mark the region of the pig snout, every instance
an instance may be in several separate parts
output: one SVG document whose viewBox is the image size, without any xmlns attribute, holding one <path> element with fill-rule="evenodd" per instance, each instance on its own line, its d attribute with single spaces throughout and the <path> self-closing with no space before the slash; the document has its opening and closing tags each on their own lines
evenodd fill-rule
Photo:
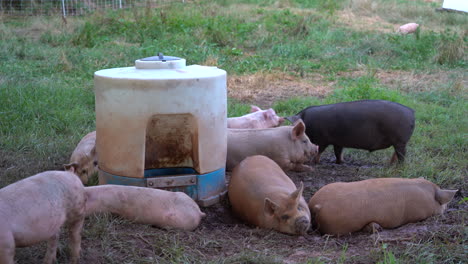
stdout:
<svg viewBox="0 0 468 264">
<path fill-rule="evenodd" d="M 295 233 L 300 234 L 305 234 L 309 228 L 310 227 L 310 223 L 309 219 L 305 216 L 304 216 L 297 218 L 294 224 L 295 229 Z"/>
<path fill-rule="evenodd" d="M 284 117 L 279 117 L 278 122 L 278 126 L 284 123 L 285 119 Z"/>
<path fill-rule="evenodd" d="M 310 149 L 310 154 L 312 157 L 318 154 L 318 147 L 317 145 L 313 145 Z"/>
<path fill-rule="evenodd" d="M 312 145 L 304 150 L 304 155 L 306 159 L 304 160 L 308 161 L 312 158 L 316 156 L 318 153 L 318 146 L 312 144 Z"/>
</svg>

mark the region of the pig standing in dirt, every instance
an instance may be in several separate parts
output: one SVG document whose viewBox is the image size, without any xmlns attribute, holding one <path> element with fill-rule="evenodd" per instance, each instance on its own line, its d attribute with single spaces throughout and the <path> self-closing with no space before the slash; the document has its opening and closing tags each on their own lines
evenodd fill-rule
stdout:
<svg viewBox="0 0 468 264">
<path fill-rule="evenodd" d="M 95 145 L 96 139 L 96 131 L 94 131 L 89 133 L 80 141 L 75 149 L 72 154 L 70 159 L 70 163 L 64 165 L 66 169 L 70 168 L 72 165 L 76 167 L 75 173 L 79 176 L 83 184 L 87 184 L 88 180 L 93 174 L 98 172 L 98 162 Z"/>
<path fill-rule="evenodd" d="M 333 145 L 337 164 L 342 163 L 343 159 L 342 154 L 343 148 L 354 148 L 367 150 L 371 152 L 377 150 L 383 149 L 393 146 L 395 151 L 391 159 L 392 164 L 398 158 L 399 162 L 403 162 L 406 152 L 406 146 L 413 132 L 415 124 L 414 110 L 398 103 L 382 100 L 362 100 L 358 101 L 308 107 L 294 116 L 288 117 L 286 119 L 293 122 L 299 119 L 303 120 L 306 126 L 306 133 L 312 143 L 318 145 L 319 149 L 319 154 L 315 156 L 315 162 L 318 163 L 320 159 L 320 155 L 329 145 Z"/>
<path fill-rule="evenodd" d="M 81 233 L 85 215 L 85 198 L 83 185 L 73 172 L 61 171 L 47 171 L 24 179 L 0 189 L 0 264 L 14 264 L 15 247 L 27 247 L 43 241 L 48 241 L 48 246 L 43 263 L 55 263 L 60 229 L 64 224 L 69 226 L 69 236 L 71 256 L 71 263 L 78 263 L 81 246 Z"/>
<path fill-rule="evenodd" d="M 85 192 L 87 196 L 86 215 L 97 212 L 108 212 L 117 214 L 128 220 L 143 224 L 148 224 L 163 228 L 173 228 L 192 231 L 197 227 L 205 214 L 201 212 L 199 207 L 189 196 L 182 192 L 173 192 L 150 188 L 129 186 L 111 185 L 101 185 L 103 186 L 86 187 Z"/>
<path fill-rule="evenodd" d="M 284 126 L 275 128 L 259 129 L 228 129 L 228 136 L 227 157 L 226 170 L 232 170 L 238 164 L 248 156 L 259 155 L 264 155 L 274 160 L 279 166 L 285 170 L 302 171 L 311 171 L 312 167 L 302 164 L 309 161 L 316 154 L 318 150 L 317 146 L 313 145 L 305 134 L 305 125 L 300 119 L 291 126 Z"/>
<path fill-rule="evenodd" d="M 233 171 L 228 188 L 228 195 L 233 210 L 240 218 L 249 223 L 262 228 L 273 229 L 284 233 L 301 235 L 306 233 L 310 225 L 310 212 L 302 195 L 303 187 L 302 181 L 298 190 L 291 180 L 274 161 L 267 157 L 258 155 L 249 157 L 242 161 Z"/>
<path fill-rule="evenodd" d="M 309 201 L 309 207 L 321 233 L 335 235 L 348 234 L 362 229 L 373 230 L 383 228 L 394 228 L 408 223 L 420 221 L 437 214 L 441 214 L 445 211 L 447 203 L 451 201 L 457 190 L 443 190 L 431 182 L 421 178 L 415 179 L 389 178 L 381 178 L 347 183 L 339 182 L 326 185 L 317 191 Z"/>
<path fill-rule="evenodd" d="M 404 25 L 403 25 L 399 27 L 398 32 L 398 33 L 405 34 L 411 34 L 416 32 L 419 26 L 419 24 L 415 23 L 409 23 Z"/>
<path fill-rule="evenodd" d="M 267 110 L 262 110 L 256 106 L 251 106 L 251 113 L 243 116 L 239 117 L 228 118 L 227 123 L 228 128 L 245 129 L 256 129 L 276 127 L 280 125 L 284 122 L 284 118 L 277 116 L 274 110 L 271 108 Z"/>
</svg>

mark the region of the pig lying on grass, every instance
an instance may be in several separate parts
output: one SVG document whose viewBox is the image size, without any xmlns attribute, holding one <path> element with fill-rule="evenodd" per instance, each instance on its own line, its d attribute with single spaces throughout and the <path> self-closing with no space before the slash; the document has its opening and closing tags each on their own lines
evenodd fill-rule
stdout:
<svg viewBox="0 0 468 264">
<path fill-rule="evenodd" d="M 48 241 L 47 251 L 43 263 L 55 263 L 60 228 L 65 224 L 69 226 L 69 236 L 71 256 L 71 263 L 78 263 L 81 240 L 81 233 L 85 215 L 85 202 L 84 187 L 74 173 L 61 171 L 47 171 L 27 178 L 0 189 L 0 264 L 14 264 L 15 247 L 26 247 L 44 241 Z"/>
<path fill-rule="evenodd" d="M 284 122 L 284 118 L 277 116 L 274 110 L 271 108 L 267 110 L 262 110 L 256 106 L 251 106 L 251 113 L 240 117 L 236 117 L 228 118 L 227 123 L 228 128 L 245 129 L 255 129 L 276 127 L 280 125 Z"/>
<path fill-rule="evenodd" d="M 303 189 L 303 184 L 297 189 L 293 182 L 281 169 L 275 162 L 267 157 L 258 155 L 249 157 L 244 160 L 233 170 L 228 189 L 228 195 L 233 210 L 240 218 L 249 223 L 264 228 L 273 229 L 282 232 L 292 234 L 305 234 L 309 228 L 310 224 L 310 212 L 302 195 Z"/>
<path fill-rule="evenodd" d="M 300 119 L 291 126 L 284 126 L 275 128 L 261 129 L 228 129 L 227 163 L 225 169 L 231 170 L 244 159 L 249 156 L 258 155 L 263 155 L 273 159 L 283 170 L 306 171 L 311 171 L 312 167 L 302 164 L 312 159 L 311 158 L 318 153 L 318 147 L 312 144 L 305 133 L 305 125 Z"/>
<path fill-rule="evenodd" d="M 309 201 L 309 207 L 321 233 L 335 235 L 346 234 L 360 230 L 364 228 L 372 230 L 381 228 L 394 228 L 408 223 L 420 221 L 437 214 L 441 214 L 445 211 L 447 203 L 451 201 L 457 190 L 442 190 L 436 185 L 426 180 L 422 179 L 381 178 L 347 183 L 338 182 L 326 185 L 317 191 Z"/>
<path fill-rule="evenodd" d="M 64 165 L 66 169 L 69 169 L 72 165 L 76 167 L 76 173 L 81 180 L 83 184 L 87 184 L 90 177 L 94 174 L 98 172 L 98 163 L 95 146 L 96 138 L 96 131 L 94 131 L 89 133 L 80 141 L 75 149 L 72 154 L 70 160 L 70 164 Z"/>
<path fill-rule="evenodd" d="M 173 228 L 192 231 L 197 227 L 205 214 L 201 212 L 199 207 L 187 194 L 180 192 L 173 192 L 150 188 L 129 186 L 109 185 L 101 185 L 103 186 L 86 187 L 85 192 L 88 198 L 86 206 L 86 215 L 96 212 L 108 212 L 117 214 L 129 220 L 137 223 L 148 224 L 163 228 Z"/>
</svg>

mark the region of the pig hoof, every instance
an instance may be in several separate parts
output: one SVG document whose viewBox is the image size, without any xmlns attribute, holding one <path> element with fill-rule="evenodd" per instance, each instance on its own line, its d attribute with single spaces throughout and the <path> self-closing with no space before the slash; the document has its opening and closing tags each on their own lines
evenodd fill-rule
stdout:
<svg viewBox="0 0 468 264">
<path fill-rule="evenodd" d="M 295 167 L 294 171 L 301 172 L 310 172 L 314 171 L 314 168 L 310 167 L 311 166 L 301 164 L 297 164 Z"/>
<path fill-rule="evenodd" d="M 363 231 L 364 230 L 365 232 L 372 233 L 376 233 L 382 231 L 382 227 L 378 224 L 374 222 L 372 222 L 368 224 L 364 227 Z"/>
</svg>

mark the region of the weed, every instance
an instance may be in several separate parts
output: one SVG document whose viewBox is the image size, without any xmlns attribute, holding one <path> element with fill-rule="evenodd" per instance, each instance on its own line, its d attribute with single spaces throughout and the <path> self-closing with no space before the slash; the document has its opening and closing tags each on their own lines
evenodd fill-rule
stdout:
<svg viewBox="0 0 468 264">
<path fill-rule="evenodd" d="M 397 264 L 401 262 L 398 260 L 389 248 L 389 247 L 386 243 L 382 244 L 383 258 L 384 259 L 378 262 L 376 263 L 378 264 Z"/>
<path fill-rule="evenodd" d="M 454 65 L 459 64 L 461 65 L 466 64 L 466 57 L 465 53 L 466 45 L 466 41 L 462 37 L 457 35 L 454 31 L 452 34 L 449 30 L 440 35 L 442 36 L 439 42 L 437 49 L 437 54 L 435 58 L 436 62 L 442 65 Z"/>
</svg>

